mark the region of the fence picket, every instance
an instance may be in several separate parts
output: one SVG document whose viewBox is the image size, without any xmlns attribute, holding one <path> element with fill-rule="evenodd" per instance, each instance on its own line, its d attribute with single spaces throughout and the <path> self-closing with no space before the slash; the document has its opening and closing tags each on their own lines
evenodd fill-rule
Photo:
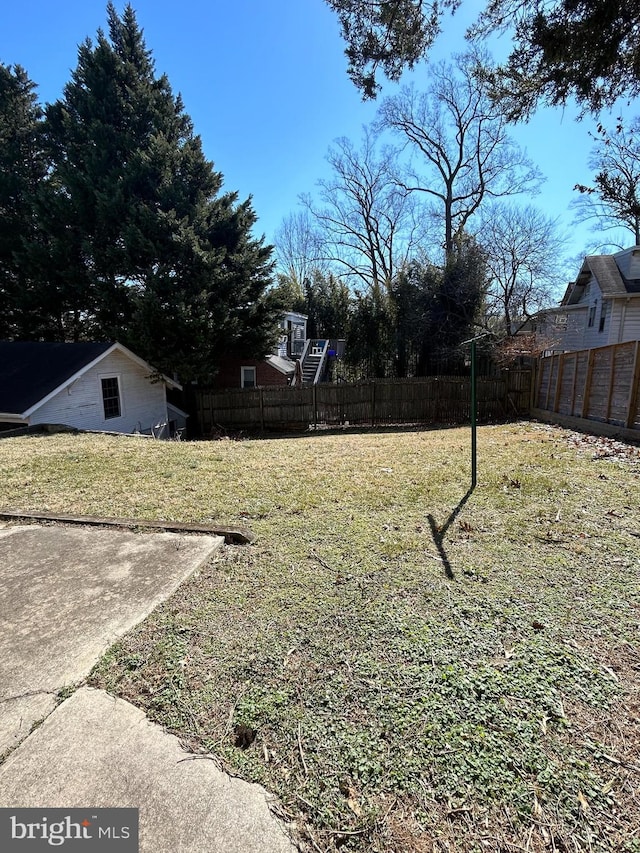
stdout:
<svg viewBox="0 0 640 853">
<path fill-rule="evenodd" d="M 336 425 L 370 426 L 401 423 L 430 423 L 455 424 L 468 422 L 470 417 L 470 377 L 420 377 L 411 379 L 379 380 L 363 383 L 322 384 L 309 386 L 285 386 L 221 391 L 201 388 L 195 390 L 195 405 L 200 433 L 206 436 L 219 427 L 244 430 L 293 429 Z M 500 377 L 480 377 L 477 384 L 478 414 L 480 420 L 502 419 L 507 415 L 524 415 L 529 412 L 532 370 L 504 371 Z"/>
<path fill-rule="evenodd" d="M 636 413 L 640 380 L 639 341 L 631 341 L 618 344 L 578 351 L 560 356 L 560 368 L 555 370 L 557 355 L 541 358 L 538 373 L 541 379 L 537 385 L 533 409 L 541 412 L 558 414 L 628 429 L 636 428 Z M 570 381 L 565 381 L 566 372 L 563 361 L 574 358 L 573 371 Z M 542 386 L 542 376 L 546 382 L 546 389 Z"/>
</svg>

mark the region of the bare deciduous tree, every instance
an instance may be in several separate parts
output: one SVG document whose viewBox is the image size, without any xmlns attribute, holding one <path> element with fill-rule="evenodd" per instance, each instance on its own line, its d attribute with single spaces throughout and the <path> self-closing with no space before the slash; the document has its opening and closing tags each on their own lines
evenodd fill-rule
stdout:
<svg viewBox="0 0 640 853">
<path fill-rule="evenodd" d="M 611 132 L 599 123 L 596 134 L 590 134 L 595 142 L 588 165 L 596 171 L 593 187 L 579 184 L 574 188 L 583 195 L 576 204 L 578 222 L 593 221 L 595 230 L 599 232 L 622 228 L 632 234 L 636 245 L 640 245 L 640 118 L 635 118 L 626 129 L 622 119 L 618 118 L 615 130 Z"/>
<path fill-rule="evenodd" d="M 293 286 L 302 292 L 306 281 L 310 281 L 315 270 L 324 271 L 326 264 L 322 259 L 323 252 L 321 236 L 307 210 L 302 210 L 291 213 L 284 218 L 275 235 L 274 241 L 278 268 L 281 274 L 285 276 Z"/>
<path fill-rule="evenodd" d="M 564 280 L 563 240 L 558 231 L 557 220 L 548 217 L 537 208 L 497 202 L 486 210 L 478 230 L 478 238 L 484 250 L 491 283 L 486 298 L 486 322 L 499 334 L 511 336 L 537 311 L 553 303 Z"/>
<path fill-rule="evenodd" d="M 379 113 L 378 126 L 396 132 L 410 153 L 410 159 L 398 184 L 403 190 L 424 195 L 430 199 L 433 214 L 444 223 L 443 248 L 447 259 L 454 255 L 456 243 L 469 227 L 470 220 L 486 199 L 510 196 L 526 191 L 533 193 L 541 181 L 541 175 L 507 132 L 507 121 L 489 97 L 484 70 L 488 63 L 487 54 L 473 52 L 458 57 L 455 65 L 441 63 L 432 68 L 430 87 L 423 94 L 405 86 L 399 95 L 384 100 Z"/>
<path fill-rule="evenodd" d="M 396 272 L 407 260 L 418 240 L 419 222 L 416 212 L 417 205 L 410 192 L 395 182 L 395 151 L 387 146 L 378 154 L 376 148 L 376 139 L 372 132 L 365 128 L 362 146 L 358 150 L 348 138 L 339 138 L 330 149 L 327 158 L 332 168 L 331 178 L 318 181 L 320 204 L 316 204 L 309 195 L 303 196 L 302 201 L 315 219 L 322 234 L 326 261 L 370 289 L 379 287 L 387 291 Z"/>
</svg>

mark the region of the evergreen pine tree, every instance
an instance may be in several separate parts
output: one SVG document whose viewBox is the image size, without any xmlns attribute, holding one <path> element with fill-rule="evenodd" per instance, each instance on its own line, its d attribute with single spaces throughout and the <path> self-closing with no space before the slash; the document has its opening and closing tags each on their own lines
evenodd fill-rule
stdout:
<svg viewBox="0 0 640 853">
<path fill-rule="evenodd" d="M 87 337 L 118 338 L 162 370 L 178 372 L 183 380 L 213 372 L 218 354 L 237 349 L 248 355 L 262 355 L 271 347 L 277 323 L 266 291 L 272 272 L 271 249 L 250 235 L 256 220 L 250 200 L 238 204 L 236 193 L 221 193 L 223 178 L 206 158 L 180 97 L 174 95 L 166 75 L 157 76 L 132 7 L 127 6 L 120 17 L 111 3 L 108 7 L 108 36 L 99 30 L 95 43 L 88 39 L 79 49 L 78 63 L 61 99 L 46 109 L 46 142 L 52 164 L 41 209 L 49 236 L 50 285 L 59 296 L 65 338 Z"/>
<path fill-rule="evenodd" d="M 35 92 L 35 85 L 20 66 L 10 67 L 0 64 L 0 339 L 23 338 L 38 335 L 36 286 L 29 263 L 30 248 L 38 241 L 38 229 L 35 211 L 35 202 L 38 185 L 45 172 L 45 164 L 40 147 L 39 132 L 41 113 Z"/>
</svg>

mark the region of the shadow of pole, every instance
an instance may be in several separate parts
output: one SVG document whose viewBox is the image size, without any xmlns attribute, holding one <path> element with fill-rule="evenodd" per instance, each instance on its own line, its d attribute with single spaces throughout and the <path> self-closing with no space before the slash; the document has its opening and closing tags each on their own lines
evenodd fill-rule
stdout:
<svg viewBox="0 0 640 853">
<path fill-rule="evenodd" d="M 473 483 L 443 525 L 439 526 L 431 514 L 427 515 L 433 538 L 435 544 L 443 564 L 446 576 L 450 579 L 454 579 L 454 573 L 443 543 L 448 529 L 459 514 L 471 496 L 475 488 L 475 483 Z"/>
</svg>

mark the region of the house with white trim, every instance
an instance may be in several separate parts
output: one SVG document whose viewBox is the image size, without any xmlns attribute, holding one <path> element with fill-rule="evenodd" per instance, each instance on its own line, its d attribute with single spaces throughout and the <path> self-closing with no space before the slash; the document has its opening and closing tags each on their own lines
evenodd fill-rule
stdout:
<svg viewBox="0 0 640 853">
<path fill-rule="evenodd" d="M 576 351 L 631 341 L 640 340 L 640 246 L 635 246 L 612 255 L 596 255 L 586 256 L 575 281 L 570 283 L 559 306 L 539 312 L 531 325 L 542 345 L 550 352 Z"/>
<path fill-rule="evenodd" d="M 0 342 L 0 430 L 43 424 L 63 425 L 77 429 L 124 433 L 143 433 L 165 438 L 172 433 L 172 421 L 185 413 L 168 409 L 166 388 L 182 389 L 177 382 L 158 372 L 147 362 L 120 343 L 93 343 Z"/>
</svg>

